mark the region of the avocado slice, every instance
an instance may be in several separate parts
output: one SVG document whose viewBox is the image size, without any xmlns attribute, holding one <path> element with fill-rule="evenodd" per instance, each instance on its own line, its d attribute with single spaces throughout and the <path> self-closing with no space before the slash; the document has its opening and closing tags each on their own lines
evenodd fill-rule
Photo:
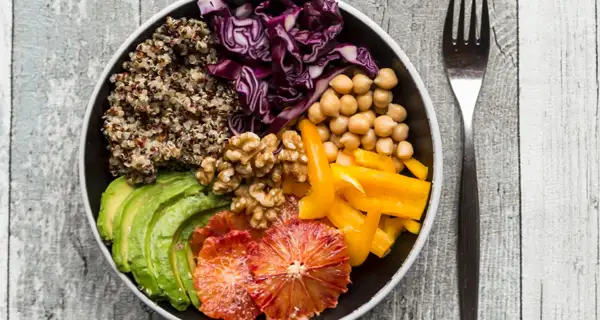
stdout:
<svg viewBox="0 0 600 320">
<path fill-rule="evenodd" d="M 174 241 L 171 249 L 175 254 L 175 263 L 180 275 L 184 287 L 193 305 L 198 309 L 201 303 L 197 295 L 193 280 L 193 273 L 196 267 L 196 259 L 190 245 L 190 239 L 192 234 L 196 227 L 202 227 L 207 224 L 214 213 L 227 208 L 225 207 L 213 211 L 209 216 L 203 215 L 198 215 L 191 218 L 190 221 L 181 226 L 178 236 L 174 237 Z"/>
<path fill-rule="evenodd" d="M 183 178 L 164 185 L 152 198 L 147 201 L 134 217 L 129 235 L 129 248 L 128 257 L 132 273 L 140 288 L 143 291 L 150 297 L 159 299 L 165 297 L 156 280 L 152 261 L 150 255 L 146 253 L 146 244 L 150 242 L 146 240 L 149 228 L 152 224 L 152 222 L 158 219 L 154 217 L 160 217 L 174 204 L 188 196 L 200 193 L 204 187 L 197 182 L 194 176 L 190 174 Z"/>
<path fill-rule="evenodd" d="M 190 239 L 192 234 L 196 227 L 202 227 L 206 225 L 215 212 L 229 208 L 227 207 L 223 207 L 213 211 L 210 215 L 199 214 L 191 218 L 181 226 L 173 240 L 174 241 L 171 247 L 171 252 L 174 252 L 175 258 L 175 266 L 179 271 L 182 283 L 193 305 L 197 308 L 199 308 L 201 303 L 197 295 L 193 280 L 193 273 L 196 267 L 196 258 L 195 258 L 190 245 Z"/>
<path fill-rule="evenodd" d="M 180 269 L 176 268 L 176 252 L 181 250 L 176 250 L 175 247 L 180 247 L 175 240 L 179 240 L 182 226 L 189 222 L 190 217 L 200 217 L 205 224 L 208 221 L 214 212 L 213 208 L 227 205 L 228 201 L 211 193 L 208 195 L 201 194 L 187 197 L 181 200 L 167 209 L 161 217 L 157 220 L 153 229 L 148 232 L 150 236 L 147 242 L 149 246 L 151 259 L 153 264 L 154 274 L 160 288 L 168 298 L 172 306 L 178 310 L 183 311 L 189 306 L 190 300 L 187 295 L 180 276 Z"/>
<path fill-rule="evenodd" d="M 128 249 L 129 245 L 128 240 L 134 217 L 143 206 L 154 197 L 155 194 L 160 192 L 163 185 L 167 184 L 175 180 L 182 179 L 190 173 L 166 173 L 164 174 L 159 174 L 155 183 L 139 187 L 134 190 L 117 210 L 113 223 L 113 238 L 112 253 L 113 259 L 118 269 L 122 272 L 130 272 L 131 270 L 128 258 Z"/>
<path fill-rule="evenodd" d="M 183 238 L 185 242 L 184 250 L 175 250 L 176 260 L 176 266 L 180 271 L 181 276 L 181 280 L 193 306 L 198 309 L 200 306 L 200 301 L 197 294 L 194 284 L 193 279 L 193 273 L 196 267 L 196 261 L 191 248 L 189 241 L 189 235 L 187 238 Z"/>
<path fill-rule="evenodd" d="M 128 184 L 124 176 L 122 176 L 112 181 L 102 195 L 99 215 L 97 219 L 97 227 L 101 236 L 104 241 L 113 241 L 113 223 L 116 213 L 123 204 L 130 194 L 134 191 L 134 187 Z"/>
</svg>

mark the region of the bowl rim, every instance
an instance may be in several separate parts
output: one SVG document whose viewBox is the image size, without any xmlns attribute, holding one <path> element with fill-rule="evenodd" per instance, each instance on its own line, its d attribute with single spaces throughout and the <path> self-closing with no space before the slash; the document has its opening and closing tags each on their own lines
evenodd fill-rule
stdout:
<svg viewBox="0 0 600 320">
<path fill-rule="evenodd" d="M 345 320 L 353 320 L 360 317 L 380 303 L 397 285 L 414 263 L 425 244 L 431 230 L 440 203 L 443 177 L 443 161 L 441 136 L 433 104 L 425 86 L 416 69 L 407 56 L 393 38 L 376 23 L 360 11 L 344 1 L 339 0 L 340 9 L 360 20 L 380 36 L 390 47 L 406 68 L 415 84 L 423 101 L 431 132 L 433 151 L 433 172 L 432 187 L 428 209 L 420 232 L 416 241 L 403 264 L 383 287 L 365 303 L 341 319 Z M 180 320 L 141 292 L 130 278 L 118 271 L 108 248 L 102 240 L 96 227 L 96 222 L 87 196 L 87 192 L 84 160 L 88 127 L 96 99 L 113 66 L 132 43 L 146 30 L 169 13 L 180 7 L 196 1 L 197 0 L 179 0 L 156 13 L 137 28 L 121 45 L 106 65 L 95 86 L 87 106 L 83 122 L 79 148 L 79 176 L 81 193 L 89 225 L 102 252 L 112 269 L 130 290 L 143 302 L 154 311 L 169 320 Z"/>
</svg>

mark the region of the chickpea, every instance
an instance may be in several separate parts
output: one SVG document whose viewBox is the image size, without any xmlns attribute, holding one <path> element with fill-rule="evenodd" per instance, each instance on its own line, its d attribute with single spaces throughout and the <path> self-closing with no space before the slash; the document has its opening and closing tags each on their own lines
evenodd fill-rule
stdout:
<svg viewBox="0 0 600 320">
<path fill-rule="evenodd" d="M 353 133 L 358 134 L 360 135 L 365 134 L 369 131 L 370 127 L 370 123 L 368 119 L 365 115 L 361 114 L 357 114 L 350 117 L 348 124 L 348 130 Z"/>
<path fill-rule="evenodd" d="M 330 131 L 327 125 L 323 123 L 317 125 L 317 130 L 321 139 L 322 142 L 328 141 L 330 137 Z"/>
<path fill-rule="evenodd" d="M 348 94 L 352 91 L 353 83 L 351 79 L 346 75 L 344 74 L 340 74 L 333 78 L 329 83 L 329 84 L 337 93 L 344 94 Z"/>
<path fill-rule="evenodd" d="M 357 149 L 360 145 L 360 140 L 359 136 L 355 134 L 350 132 L 345 132 L 347 133 L 344 133 L 340 140 L 340 141 L 344 146 L 347 150 L 351 151 Z"/>
<path fill-rule="evenodd" d="M 358 108 L 361 111 L 366 111 L 370 109 L 373 103 L 373 91 L 369 91 L 366 93 L 361 95 L 357 95 L 356 100 L 357 100 Z"/>
<path fill-rule="evenodd" d="M 322 113 L 327 116 L 337 117 L 339 115 L 340 105 L 340 101 L 339 99 L 336 95 L 332 94 L 327 94 L 322 96 L 321 95 L 320 104 L 320 108 Z"/>
<path fill-rule="evenodd" d="M 392 159 L 396 168 L 396 172 L 399 173 L 405 168 L 405 166 L 403 162 L 401 160 L 394 156 Z"/>
<path fill-rule="evenodd" d="M 376 107 L 380 108 L 384 108 L 388 106 L 392 101 L 393 99 L 393 95 L 391 91 L 378 88 L 374 90 L 373 97 L 373 102 Z"/>
<path fill-rule="evenodd" d="M 329 87 L 322 95 L 321 97 L 322 97 L 328 94 L 332 94 L 339 98 L 340 96 L 333 88 Z"/>
<path fill-rule="evenodd" d="M 407 113 L 406 109 L 402 106 L 398 104 L 393 103 L 389 103 L 387 111 L 387 115 L 391 117 L 394 121 L 399 122 L 403 122 L 405 119 L 406 121 Z"/>
<path fill-rule="evenodd" d="M 376 145 L 377 139 L 375 132 L 373 129 L 369 129 L 361 138 L 361 144 L 364 149 L 367 150 L 371 151 L 371 150 L 375 149 Z"/>
<path fill-rule="evenodd" d="M 346 94 L 347 95 L 343 95 L 340 99 L 340 113 L 343 115 L 347 116 L 351 116 L 355 114 L 357 110 L 358 106 L 357 105 L 357 100 L 352 95 Z"/>
<path fill-rule="evenodd" d="M 388 108 L 386 107 L 382 108 L 376 107 L 374 108 L 373 108 L 376 114 L 379 115 L 386 115 L 388 110 Z"/>
<path fill-rule="evenodd" d="M 369 122 L 369 126 L 372 127 L 373 127 L 376 116 L 374 112 L 375 111 L 370 110 L 359 113 L 365 116 Z"/>
<path fill-rule="evenodd" d="M 411 143 L 407 141 L 400 141 L 398 145 L 396 151 L 395 156 L 402 160 L 407 160 L 413 157 L 414 151 L 413 147 Z"/>
<path fill-rule="evenodd" d="M 326 117 L 321 110 L 320 103 L 318 102 L 314 102 L 308 110 L 308 117 L 311 122 L 315 124 L 318 124 L 322 122 L 326 119 Z"/>
<path fill-rule="evenodd" d="M 374 82 L 379 88 L 386 89 L 388 90 L 394 88 L 398 83 L 398 79 L 394 71 L 390 68 L 383 68 L 381 69 L 380 69 L 379 73 L 375 79 Z"/>
<path fill-rule="evenodd" d="M 330 163 L 336 161 L 339 150 L 333 142 L 329 141 L 325 142 L 324 142 L 323 146 L 324 146 L 325 153 Z"/>
<path fill-rule="evenodd" d="M 349 123 L 348 117 L 341 115 L 337 117 L 332 119 L 329 124 L 330 129 L 331 133 L 338 135 L 341 135 L 348 131 L 348 121 Z"/>
<path fill-rule="evenodd" d="M 403 141 L 407 139 L 409 131 L 409 126 L 404 123 L 400 123 L 394 127 L 391 135 L 392 139 L 397 142 Z"/>
<path fill-rule="evenodd" d="M 376 143 L 376 151 L 380 154 L 382 154 L 388 156 L 392 154 L 394 150 L 394 144 L 391 138 L 387 137 L 389 138 L 380 138 Z"/>
<path fill-rule="evenodd" d="M 339 135 L 331 134 L 329 140 L 331 142 L 339 149 L 344 147 L 340 140 L 342 138 Z"/>
<path fill-rule="evenodd" d="M 394 128 L 397 125 L 395 121 L 392 120 L 392 118 L 386 115 L 382 115 L 382 116 L 377 117 L 374 122 L 374 126 L 375 132 L 379 137 L 388 137 L 391 135 Z"/>
<path fill-rule="evenodd" d="M 353 85 L 353 89 L 354 93 L 359 95 L 367 93 L 370 89 L 373 82 L 374 81 L 367 76 L 363 74 L 356 74 L 352 79 Z"/>
<path fill-rule="evenodd" d="M 366 75 L 366 74 L 363 69 L 359 67 L 355 67 L 352 72 L 353 76 L 355 76 L 359 74 L 361 74 Z"/>
</svg>

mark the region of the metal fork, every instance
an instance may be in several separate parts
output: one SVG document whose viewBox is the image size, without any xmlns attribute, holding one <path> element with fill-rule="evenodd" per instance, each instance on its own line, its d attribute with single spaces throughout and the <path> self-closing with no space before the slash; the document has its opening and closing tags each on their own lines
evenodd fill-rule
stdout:
<svg viewBox="0 0 600 320">
<path fill-rule="evenodd" d="M 476 7 L 476 0 L 472 1 L 470 25 L 467 39 L 464 38 L 465 28 L 465 0 L 461 0 L 458 21 L 458 34 L 456 39 L 453 38 L 453 27 L 455 0 L 451 0 L 445 22 L 443 38 L 443 55 L 446 72 L 461 110 L 464 129 L 464 138 L 463 157 L 458 224 L 458 248 L 457 252 L 458 268 L 459 294 L 461 320 L 472 320 L 477 319 L 478 313 L 480 248 L 479 222 L 480 218 L 476 166 L 473 132 L 473 114 L 487 65 L 490 45 L 490 30 L 487 0 L 483 0 L 483 8 L 481 22 L 480 39 L 476 37 L 477 22 Z"/>
</svg>

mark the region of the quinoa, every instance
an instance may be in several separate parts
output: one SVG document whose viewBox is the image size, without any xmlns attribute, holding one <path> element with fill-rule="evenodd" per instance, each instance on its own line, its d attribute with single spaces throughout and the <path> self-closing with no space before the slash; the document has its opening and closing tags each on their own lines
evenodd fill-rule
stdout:
<svg viewBox="0 0 600 320">
<path fill-rule="evenodd" d="M 175 19 L 168 17 L 165 24 L 159 27 L 151 38 L 138 45 L 129 55 L 130 59 L 123 63 L 124 72 L 113 74 L 109 80 L 115 85 L 108 98 L 110 106 L 104 115 L 104 125 L 103 132 L 108 141 L 110 154 L 109 167 L 114 176 L 124 175 L 131 184 L 154 182 L 159 167 L 198 167 L 206 155 L 217 156 L 231 135 L 227 123 L 228 117 L 239 109 L 238 97 L 231 83 L 221 81 L 207 74 L 206 65 L 218 62 L 215 43 L 205 22 L 187 18 Z"/>
</svg>

